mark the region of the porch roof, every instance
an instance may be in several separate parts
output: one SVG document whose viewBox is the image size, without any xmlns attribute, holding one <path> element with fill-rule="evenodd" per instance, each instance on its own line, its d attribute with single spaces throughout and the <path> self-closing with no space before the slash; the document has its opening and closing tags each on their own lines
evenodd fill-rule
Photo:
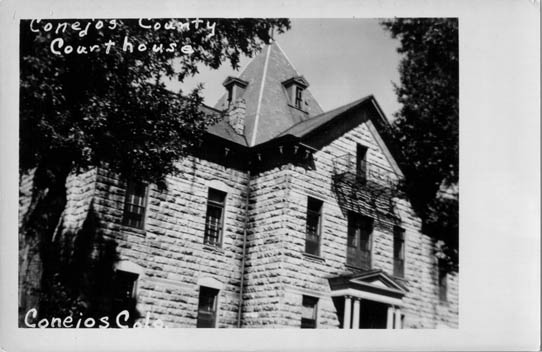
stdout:
<svg viewBox="0 0 542 352">
<path fill-rule="evenodd" d="M 332 296 L 343 296 L 348 295 L 361 298 L 378 301 L 391 304 L 401 304 L 401 300 L 409 290 L 400 282 L 380 269 L 339 276 L 328 279 L 332 292 Z"/>
</svg>

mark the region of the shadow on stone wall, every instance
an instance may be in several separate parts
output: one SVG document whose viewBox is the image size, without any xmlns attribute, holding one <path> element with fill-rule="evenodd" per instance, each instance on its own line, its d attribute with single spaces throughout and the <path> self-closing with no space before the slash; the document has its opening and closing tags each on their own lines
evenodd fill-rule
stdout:
<svg viewBox="0 0 542 352">
<path fill-rule="evenodd" d="M 393 198 L 399 194 L 393 189 L 368 180 L 361 182 L 353 175 L 348 174 L 344 175 L 334 175 L 332 182 L 332 188 L 338 204 L 344 217 L 348 219 L 348 214 L 351 212 L 363 215 L 372 218 L 379 227 L 386 228 L 390 228 L 394 225 L 400 224 L 400 220 L 395 212 Z"/>
<path fill-rule="evenodd" d="M 48 264 L 43 272 L 42 287 L 42 292 L 36 321 L 46 319 L 50 322 L 53 317 L 63 318 L 71 316 L 74 322 L 73 327 L 88 328 L 97 328 L 101 319 L 107 317 L 110 327 L 116 327 L 115 320 L 117 314 L 124 309 L 129 311 L 129 319 L 121 321 L 126 325 L 132 326 L 136 319 L 140 317 L 136 309 L 136 299 L 132 297 L 122 296 L 122 288 L 119 284 L 114 267 L 118 261 L 117 244 L 113 239 L 106 238 L 101 230 L 99 217 L 91 203 L 85 220 L 79 231 L 66 231 L 44 251 L 47 255 L 44 259 Z M 87 318 L 89 322 L 87 326 L 83 323 L 76 327 L 76 321 L 85 321 Z M 93 320 L 96 324 L 89 324 Z"/>
</svg>

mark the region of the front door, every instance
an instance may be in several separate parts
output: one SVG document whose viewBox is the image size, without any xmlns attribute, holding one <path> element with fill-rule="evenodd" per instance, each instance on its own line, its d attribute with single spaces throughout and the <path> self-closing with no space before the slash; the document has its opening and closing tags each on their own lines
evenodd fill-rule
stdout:
<svg viewBox="0 0 542 352">
<path fill-rule="evenodd" d="M 360 329 L 386 329 L 387 325 L 387 315 L 388 305 L 378 302 L 366 300 L 362 300 L 360 308 Z"/>
</svg>

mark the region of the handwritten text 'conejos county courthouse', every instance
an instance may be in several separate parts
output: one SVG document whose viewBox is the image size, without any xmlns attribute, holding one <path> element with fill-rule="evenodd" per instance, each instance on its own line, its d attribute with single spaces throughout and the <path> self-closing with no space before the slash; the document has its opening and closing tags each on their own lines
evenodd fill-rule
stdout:
<svg viewBox="0 0 542 352">
<path fill-rule="evenodd" d="M 149 43 L 137 42 L 131 39 L 128 35 L 124 36 L 122 42 L 116 42 L 110 39 L 103 43 L 97 43 L 88 45 L 71 45 L 66 42 L 62 35 L 70 31 L 77 32 L 79 38 L 83 38 L 87 36 L 90 31 L 95 30 L 99 31 L 104 30 L 112 31 L 120 27 L 122 21 L 117 19 L 103 20 L 90 20 L 86 22 L 78 21 L 51 22 L 35 19 L 30 21 L 30 28 L 31 32 L 38 33 L 42 32 L 55 34 L 55 38 L 50 41 L 50 52 L 56 55 L 69 55 L 73 54 L 80 55 L 104 51 L 107 55 L 114 49 L 119 49 L 125 52 L 142 52 L 151 51 L 157 53 L 167 52 L 171 53 L 177 50 L 184 54 L 191 54 L 195 51 L 191 44 L 184 44 L 178 49 L 179 44 L 174 42 L 164 43 Z M 201 30 L 207 32 L 206 39 L 215 35 L 216 23 L 195 18 L 190 20 L 165 20 L 162 22 L 149 19 L 139 19 L 137 23 L 139 27 L 146 30 L 157 31 L 163 30 L 170 31 L 177 31 L 184 34 L 192 30 Z"/>
</svg>

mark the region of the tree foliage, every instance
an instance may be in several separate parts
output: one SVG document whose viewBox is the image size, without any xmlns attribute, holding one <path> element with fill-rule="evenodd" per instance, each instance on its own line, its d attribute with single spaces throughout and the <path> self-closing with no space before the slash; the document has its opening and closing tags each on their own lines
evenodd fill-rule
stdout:
<svg viewBox="0 0 542 352">
<path fill-rule="evenodd" d="M 199 107 L 202 102 L 198 89 L 177 98 L 163 84 L 165 77 L 183 80 L 186 76 L 197 74 L 199 65 L 216 68 L 226 61 L 237 69 L 241 54 L 250 56 L 269 40 L 270 28 L 275 27 L 281 32 L 289 28 L 289 21 L 280 19 L 259 20 L 255 19 L 208 20 L 216 26 L 212 37 L 203 20 L 198 29 L 185 30 L 167 30 L 163 28 L 167 20 L 145 20 L 143 28 L 137 20 L 116 20 L 115 27 L 106 25 L 98 30 L 92 25 L 86 35 L 81 37 L 81 31 L 67 30 L 56 32 L 63 20 L 45 21 L 52 24 L 52 30 L 46 32 L 43 23 L 21 21 L 20 166 L 23 172 L 40 165 L 56 165 L 69 162 L 71 170 L 80 170 L 106 163 L 111 170 L 152 182 L 161 181 L 164 176 L 174 171 L 174 163 L 202 135 L 208 122 Z M 101 50 L 82 54 L 77 53 L 54 55 L 51 50 L 51 41 L 59 37 L 74 48 L 97 45 Z M 194 52 L 186 55 L 179 49 L 188 43 Z M 125 39 L 133 46 L 133 52 L 122 50 Z M 154 52 L 151 45 L 164 45 L 162 52 Z M 108 53 L 105 49 L 108 40 L 116 43 Z M 176 50 L 167 52 L 170 43 L 176 43 Z M 141 53 L 138 49 L 141 43 L 148 48 Z M 156 22 L 163 27 L 159 30 L 152 30 Z"/>
<path fill-rule="evenodd" d="M 397 51 L 402 55 L 399 70 L 401 83 L 395 86 L 396 94 L 402 107 L 395 117 L 390 135 L 400 154 L 400 163 L 406 175 L 405 187 L 415 209 L 422 218 L 424 225 L 424 231 L 444 243 L 441 254 L 445 256 L 452 267 L 456 267 L 458 263 L 458 194 L 457 190 L 459 149 L 458 132 L 459 115 L 458 102 L 459 83 L 458 58 L 458 20 L 450 18 L 422 18 L 418 19 L 396 19 L 382 22 L 383 26 L 401 43 Z"/>
<path fill-rule="evenodd" d="M 69 241 L 78 245 L 70 250 L 59 240 L 54 240 L 62 221 L 66 200 L 66 180 L 69 174 L 103 166 L 123 177 L 145 181 L 165 187 L 165 176 L 176 171 L 176 161 L 187 154 L 200 140 L 208 124 L 215 121 L 201 111 L 200 87 L 187 94 L 170 92 L 163 83 L 167 79 L 182 80 L 197 73 L 202 64 L 214 69 L 227 62 L 237 69 L 241 55 L 251 56 L 270 40 L 270 33 L 288 30 L 291 23 L 285 19 L 203 19 L 199 22 L 193 19 L 145 19 L 144 25 L 137 20 L 72 20 L 20 21 L 20 175 L 33 171 L 34 186 L 28 210 L 21 220 L 19 229 L 20 259 L 19 281 L 20 297 L 20 324 L 27 309 L 38 306 L 49 312 L 75 312 L 88 305 L 88 297 L 99 285 L 92 284 L 98 278 L 108 287 L 107 280 L 87 271 L 99 267 L 102 273 L 110 272 L 114 255 L 91 254 L 95 245 L 88 240 L 102 235 L 95 233 L 97 219 L 85 222 L 88 226 Z M 79 268 L 78 273 L 61 268 Z M 97 263 L 96 258 L 107 258 Z M 59 258 L 64 255 L 72 258 Z"/>
</svg>

